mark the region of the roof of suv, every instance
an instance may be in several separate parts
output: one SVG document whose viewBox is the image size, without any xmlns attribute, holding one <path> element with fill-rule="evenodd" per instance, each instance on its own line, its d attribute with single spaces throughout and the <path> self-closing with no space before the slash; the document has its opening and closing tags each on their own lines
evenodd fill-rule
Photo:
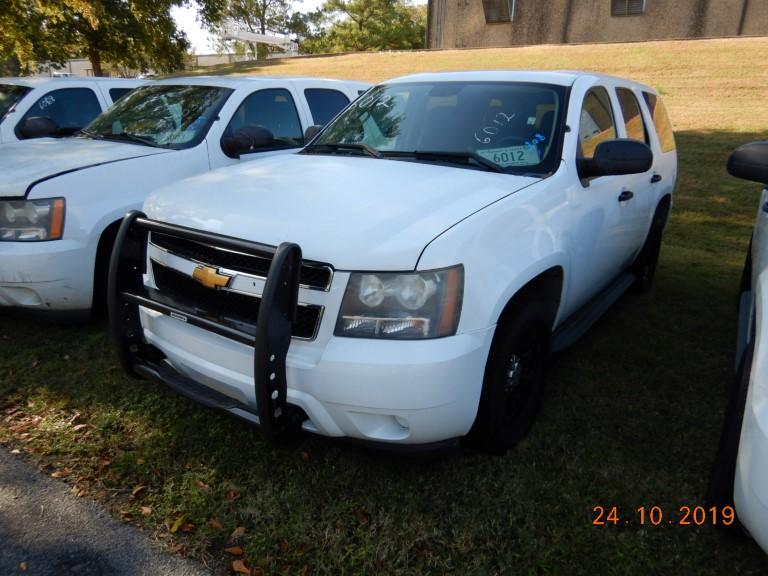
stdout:
<svg viewBox="0 0 768 576">
<path fill-rule="evenodd" d="M 0 84 L 8 84 L 26 86 L 34 88 L 48 84 L 65 84 L 73 82 L 82 82 L 84 81 L 104 83 L 128 83 L 134 85 L 138 85 L 146 82 L 146 80 L 118 78 L 100 77 L 81 77 L 74 76 L 70 77 L 0 77 Z"/>
<path fill-rule="evenodd" d="M 370 86 L 370 84 L 362 82 L 323 78 L 300 76 L 193 76 L 189 77 L 178 77 L 152 81 L 153 84 L 180 85 L 196 85 L 225 87 L 234 89 L 247 84 L 257 84 L 265 82 L 286 81 L 296 81 L 300 82 L 315 81 L 343 84 L 347 85 L 352 84 L 358 84 L 362 86 Z"/>
<path fill-rule="evenodd" d="M 649 86 L 630 80 L 614 76 L 585 71 L 559 70 L 555 71 L 535 70 L 487 70 L 483 71 L 463 71 L 451 72 L 423 73 L 404 76 L 388 80 L 383 84 L 417 82 L 465 82 L 469 81 L 522 82 L 550 84 L 570 86 L 580 77 L 589 77 L 597 79 L 608 79 L 612 81 L 618 80 L 623 83 L 641 88 L 655 93 L 654 89 Z"/>
</svg>

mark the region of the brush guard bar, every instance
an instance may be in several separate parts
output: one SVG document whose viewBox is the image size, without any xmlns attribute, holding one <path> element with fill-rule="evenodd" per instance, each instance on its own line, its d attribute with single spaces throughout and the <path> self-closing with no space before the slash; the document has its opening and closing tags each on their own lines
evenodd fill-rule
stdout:
<svg viewBox="0 0 768 576">
<path fill-rule="evenodd" d="M 161 380 L 177 391 L 211 407 L 227 410 L 236 407 L 248 409 L 237 402 L 196 383 L 175 371 L 165 362 L 163 353 L 145 340 L 140 320 L 139 307 L 144 307 L 254 347 L 254 384 L 258 419 L 265 438 L 269 443 L 296 433 L 301 427 L 301 411 L 287 403 L 286 359 L 292 336 L 292 326 L 296 319 L 302 252 L 298 244 L 284 243 L 277 248 L 148 219 L 145 214 L 134 210 L 126 215 L 116 236 L 109 269 L 107 299 L 111 336 L 122 368 L 133 377 L 148 377 Z M 147 250 L 150 231 L 253 255 L 271 254 L 272 258 L 258 311 L 255 336 L 176 307 L 171 303 L 153 298 L 154 292 L 144 287 L 144 276 L 147 271 Z"/>
</svg>

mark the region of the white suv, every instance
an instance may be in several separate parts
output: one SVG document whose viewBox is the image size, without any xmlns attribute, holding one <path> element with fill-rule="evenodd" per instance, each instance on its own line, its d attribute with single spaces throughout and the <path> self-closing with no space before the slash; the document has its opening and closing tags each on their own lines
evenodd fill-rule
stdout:
<svg viewBox="0 0 768 576">
<path fill-rule="evenodd" d="M 112 260 L 109 291 L 111 327 L 123 366 L 132 374 L 158 379 L 201 402 L 259 424 L 269 440 L 299 430 L 392 445 L 431 445 L 470 435 L 484 448 L 501 452 L 526 434 L 540 403 L 549 353 L 572 343 L 631 285 L 647 290 L 653 276 L 677 174 L 676 144 L 661 100 L 652 88 L 630 81 L 588 73 L 507 71 L 428 74 L 395 79 L 373 88 L 326 127 L 301 153 L 211 173 L 171 185 L 150 195 L 142 213 L 125 217 Z"/>
<path fill-rule="evenodd" d="M 165 80 L 139 87 L 82 130 L 79 137 L 63 139 L 45 138 L 4 146 L 0 161 L 0 310 L 11 307 L 57 315 L 84 316 L 104 293 L 107 265 L 118 223 L 129 210 L 140 208 L 148 193 L 157 187 L 215 168 L 299 150 L 304 144 L 306 131 L 331 119 L 370 85 L 357 82 L 308 78 L 197 77 Z"/>
<path fill-rule="evenodd" d="M 45 136 L 70 136 L 84 127 L 120 98 L 146 82 L 136 79 L 90 78 L 69 77 L 65 78 L 0 78 L 0 145 Z"/>
<path fill-rule="evenodd" d="M 734 176 L 764 185 L 759 203 L 755 227 L 744 267 L 739 294 L 739 317 L 736 362 L 737 374 L 726 413 L 723 430 L 710 484 L 708 498 L 711 504 L 717 506 L 735 505 L 739 520 L 766 552 L 768 552 L 768 344 L 766 340 L 768 336 L 768 142 L 755 142 L 738 148 L 729 159 L 728 170 Z"/>
</svg>

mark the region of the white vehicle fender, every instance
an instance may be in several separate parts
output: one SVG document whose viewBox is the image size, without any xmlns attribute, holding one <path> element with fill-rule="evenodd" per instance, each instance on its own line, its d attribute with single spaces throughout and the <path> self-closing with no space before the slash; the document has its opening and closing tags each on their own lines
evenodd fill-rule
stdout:
<svg viewBox="0 0 768 576">
<path fill-rule="evenodd" d="M 564 245 L 565 237 L 557 230 L 567 230 L 569 226 L 560 220 L 567 218 L 566 170 L 562 168 L 555 175 L 508 196 L 475 213 L 458 223 L 431 242 L 422 253 L 417 266 L 419 270 L 435 269 L 463 263 L 465 270 L 464 296 L 459 331 L 463 333 L 487 328 L 496 324 L 502 312 L 511 299 L 530 281 L 547 271 L 556 268 L 568 270 L 568 253 Z"/>
</svg>

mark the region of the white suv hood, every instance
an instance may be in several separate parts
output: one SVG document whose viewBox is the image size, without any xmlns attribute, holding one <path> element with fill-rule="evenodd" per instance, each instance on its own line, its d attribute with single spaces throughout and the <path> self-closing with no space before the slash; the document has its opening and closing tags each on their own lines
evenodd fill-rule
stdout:
<svg viewBox="0 0 768 576">
<path fill-rule="evenodd" d="M 92 166 L 156 154 L 170 152 L 168 150 L 118 142 L 102 141 L 75 137 L 62 139 L 43 138 L 5 145 L 0 150 L 0 197 L 15 197 L 24 196 L 28 188 L 32 183 L 58 175 Z"/>
<path fill-rule="evenodd" d="M 163 188 L 150 195 L 144 204 L 147 217 L 179 225 L 276 246 L 285 241 L 299 243 L 306 259 L 326 262 L 341 270 L 413 270 L 422 251 L 429 242 L 451 226 L 500 198 L 538 181 L 533 178 L 410 162 L 360 157 L 308 155 L 277 156 L 200 175 Z"/>
</svg>

